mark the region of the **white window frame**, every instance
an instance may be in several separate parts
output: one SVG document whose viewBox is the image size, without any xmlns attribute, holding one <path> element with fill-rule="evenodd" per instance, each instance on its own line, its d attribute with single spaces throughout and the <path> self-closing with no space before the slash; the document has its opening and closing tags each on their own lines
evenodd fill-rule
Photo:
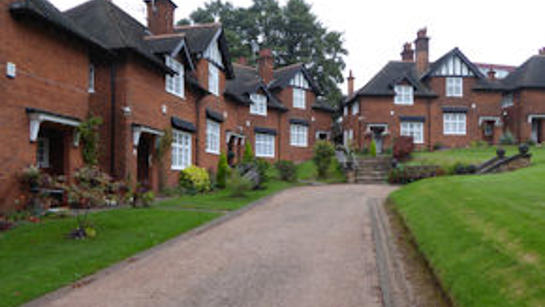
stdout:
<svg viewBox="0 0 545 307">
<path fill-rule="evenodd" d="M 306 109 L 306 90 L 302 88 L 294 87 L 293 90 L 293 107 L 299 109 Z"/>
<path fill-rule="evenodd" d="M 219 82 L 220 84 L 219 77 L 219 68 L 214 64 L 210 62 L 208 64 L 208 89 L 213 95 L 218 96 L 219 96 Z"/>
<path fill-rule="evenodd" d="M 348 106 L 345 106 L 343 109 L 343 116 L 348 116 Z"/>
<path fill-rule="evenodd" d="M 291 124 L 290 127 L 290 145 L 294 147 L 301 147 L 303 148 L 308 147 L 308 126 L 304 125 L 295 124 Z"/>
<path fill-rule="evenodd" d="M 207 153 L 219 155 L 220 153 L 221 128 L 221 124 L 215 121 L 208 119 L 206 129 L 206 151 Z"/>
<path fill-rule="evenodd" d="M 423 122 L 415 121 L 402 121 L 400 124 L 400 135 L 403 136 L 412 136 L 413 138 L 413 143 L 416 144 L 424 144 L 424 124 Z"/>
<path fill-rule="evenodd" d="M 36 164 L 38 168 L 49 168 L 50 166 L 50 139 L 45 137 L 40 137 L 37 139 L 36 146 Z M 42 147 L 42 154 L 40 154 L 40 147 Z"/>
<path fill-rule="evenodd" d="M 94 93 L 95 91 L 95 81 L 96 76 L 95 65 L 92 63 L 89 64 L 88 79 L 89 77 L 88 84 L 88 92 L 90 93 Z"/>
<path fill-rule="evenodd" d="M 192 165 L 192 137 L 190 133 L 179 130 L 173 129 L 172 132 L 171 158 L 171 170 L 183 170 L 188 167 Z"/>
<path fill-rule="evenodd" d="M 166 92 L 172 94 L 181 98 L 185 98 L 185 83 L 184 76 L 185 72 L 184 69 L 184 65 L 173 58 L 169 56 L 166 56 L 166 66 L 172 69 L 175 73 L 174 75 L 166 74 L 165 86 Z"/>
<path fill-rule="evenodd" d="M 445 82 L 445 86 L 446 96 L 449 97 L 463 97 L 463 78 L 461 77 L 447 77 Z"/>
<path fill-rule="evenodd" d="M 394 103 L 400 105 L 413 105 L 414 103 L 414 90 L 412 86 L 408 85 L 395 85 L 394 90 L 395 92 Z"/>
<path fill-rule="evenodd" d="M 443 113 L 443 135 L 467 135 L 467 114 L 461 112 L 459 113 Z"/>
<path fill-rule="evenodd" d="M 255 133 L 255 153 L 256 157 L 269 158 L 275 158 L 275 135 L 271 134 Z"/>
<path fill-rule="evenodd" d="M 359 104 L 356 102 L 355 101 L 352 105 L 352 115 L 355 115 L 359 114 Z"/>
<path fill-rule="evenodd" d="M 501 107 L 504 108 L 510 107 L 514 105 L 514 97 L 513 93 L 510 93 L 503 96 L 501 102 Z"/>
<path fill-rule="evenodd" d="M 265 95 L 259 94 L 251 94 L 250 97 L 251 102 L 250 107 L 250 114 L 265 116 L 267 116 L 267 98 Z"/>
</svg>

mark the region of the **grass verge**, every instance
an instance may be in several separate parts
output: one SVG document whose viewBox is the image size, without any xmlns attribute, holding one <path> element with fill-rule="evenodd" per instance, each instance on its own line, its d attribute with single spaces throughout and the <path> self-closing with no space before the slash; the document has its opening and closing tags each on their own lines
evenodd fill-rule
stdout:
<svg viewBox="0 0 545 307">
<path fill-rule="evenodd" d="M 99 270 L 156 245 L 220 216 L 216 213 L 193 212 L 152 209 L 120 209 L 89 214 L 89 219 L 97 228 L 97 238 L 80 241 L 66 238 L 66 234 L 76 227 L 76 218 L 46 219 L 38 224 L 29 224 L 21 225 L 14 229 L 0 234 L 0 306 L 15 306 L 78 280 Z"/>
<path fill-rule="evenodd" d="M 390 199 L 412 233 L 420 250 L 428 260 L 445 289 L 450 294 L 456 306 L 545 306 L 545 237 L 542 232 L 545 227 L 545 191 L 543 184 L 545 177 L 545 166 L 542 149 L 534 152 L 534 166 L 529 168 L 510 173 L 481 176 L 455 176 L 424 180 L 404 187 L 391 195 Z M 464 155 L 462 150 L 455 155 Z"/>
</svg>

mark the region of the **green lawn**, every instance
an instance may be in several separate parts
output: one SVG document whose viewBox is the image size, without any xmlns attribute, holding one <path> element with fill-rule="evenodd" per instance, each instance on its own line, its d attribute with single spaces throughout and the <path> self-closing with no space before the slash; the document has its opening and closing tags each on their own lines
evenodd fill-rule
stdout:
<svg viewBox="0 0 545 307">
<path fill-rule="evenodd" d="M 53 219 L 46 219 L 42 223 L 21 225 L 10 231 L 0 233 L 0 306 L 15 306 L 84 277 L 130 256 L 167 240 L 220 216 L 216 213 L 177 211 L 152 208 L 148 209 L 119 209 L 90 214 L 88 219 L 98 228 L 97 238 L 84 240 L 74 240 L 66 238 L 66 234 L 76 227 L 75 218 Z"/>
<path fill-rule="evenodd" d="M 444 287 L 451 296 L 457 306 L 545 306 L 545 153 L 543 149 L 531 148 L 534 155 L 532 167 L 509 173 L 478 176 L 454 176 L 429 179 L 411 184 L 393 193 L 390 199 L 409 227 L 420 249 L 430 262 Z M 494 150 L 488 149 L 481 152 L 471 149 L 446 152 L 417 154 L 440 163 L 461 159 L 478 162 L 485 159 Z"/>
<path fill-rule="evenodd" d="M 318 179 L 318 174 L 316 166 L 312 160 L 307 161 L 298 165 L 297 166 L 297 177 L 299 180 L 310 181 L 317 181 L 327 183 L 336 183 L 345 182 L 346 180 L 344 173 L 342 172 L 336 159 L 335 158 L 332 162 L 328 172 L 328 177 L 325 179 Z"/>
<path fill-rule="evenodd" d="M 410 165 L 436 165 L 441 166 L 446 169 L 449 169 L 457 163 L 461 163 L 466 165 L 471 164 L 477 165 L 486 161 L 496 156 L 496 152 L 497 146 L 489 146 L 485 147 L 461 149 L 456 149 L 428 152 L 417 152 L 413 153 L 412 160 L 407 163 Z M 540 148 L 535 146 L 530 148 L 530 152 L 534 154 L 533 161 L 536 162 L 545 162 L 545 148 Z M 512 155 L 518 153 L 518 149 L 517 146 L 502 146 L 506 151 L 506 155 Z"/>
<path fill-rule="evenodd" d="M 237 198 L 231 197 L 228 190 L 224 190 L 213 193 L 205 194 L 199 194 L 192 196 L 183 196 L 163 201 L 157 205 L 161 207 L 186 208 L 194 209 L 215 210 L 226 211 L 238 209 L 266 196 L 293 186 L 297 184 L 275 180 L 272 180 L 266 184 L 266 188 L 262 190 L 251 191 L 247 193 L 245 197 Z"/>
</svg>

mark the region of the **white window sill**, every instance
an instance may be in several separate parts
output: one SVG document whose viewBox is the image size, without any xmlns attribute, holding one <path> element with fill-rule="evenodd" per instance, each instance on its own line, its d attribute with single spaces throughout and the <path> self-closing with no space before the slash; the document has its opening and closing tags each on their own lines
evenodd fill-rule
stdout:
<svg viewBox="0 0 545 307">
<path fill-rule="evenodd" d="M 406 103 L 394 102 L 395 105 L 410 106 L 414 105 L 414 103 Z"/>
<path fill-rule="evenodd" d="M 293 147 L 302 148 L 306 148 L 308 147 L 308 143 L 307 145 L 291 144 L 289 144 Z"/>
<path fill-rule="evenodd" d="M 167 91 L 165 91 L 169 94 L 178 98 L 180 98 L 184 100 L 186 99 L 186 98 L 185 94 L 181 95 L 173 92 Z"/>
<path fill-rule="evenodd" d="M 295 109 L 306 110 L 306 107 L 302 107 L 294 106 L 293 108 Z"/>
<path fill-rule="evenodd" d="M 220 151 L 218 150 L 219 151 L 215 151 L 207 149 L 204 151 L 209 154 L 218 155 L 220 155 Z"/>
<path fill-rule="evenodd" d="M 468 134 L 466 133 L 445 133 L 442 135 L 449 136 L 465 136 Z"/>
<path fill-rule="evenodd" d="M 88 93 L 90 94 L 94 94 L 95 92 L 95 90 L 93 89 L 88 89 Z"/>
<path fill-rule="evenodd" d="M 275 155 L 260 155 L 256 154 L 256 157 L 259 158 L 275 158 Z"/>
<path fill-rule="evenodd" d="M 463 95 L 446 95 L 447 98 L 463 98 Z"/>
<path fill-rule="evenodd" d="M 175 166 L 171 167 L 171 170 L 176 171 L 180 171 L 184 170 L 190 166 L 182 167 L 173 167 Z"/>
<path fill-rule="evenodd" d="M 250 115 L 260 116 L 264 117 L 268 117 L 267 116 L 266 112 L 265 114 L 261 113 L 254 113 L 250 112 Z"/>
</svg>

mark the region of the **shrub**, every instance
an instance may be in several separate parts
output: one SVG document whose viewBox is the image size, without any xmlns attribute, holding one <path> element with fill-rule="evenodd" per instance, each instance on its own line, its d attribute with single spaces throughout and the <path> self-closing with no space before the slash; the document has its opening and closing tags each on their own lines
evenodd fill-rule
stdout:
<svg viewBox="0 0 545 307">
<path fill-rule="evenodd" d="M 219 158 L 217 171 L 216 178 L 216 184 L 218 188 L 222 189 L 226 187 L 226 183 L 228 174 L 229 172 L 229 168 L 226 155 L 222 153 Z"/>
<path fill-rule="evenodd" d="M 295 164 L 291 161 L 283 160 L 276 162 L 275 166 L 278 171 L 279 171 L 280 179 L 284 181 L 294 182 L 296 179 L 296 168 Z"/>
<path fill-rule="evenodd" d="M 98 129 L 103 122 L 101 117 L 89 117 L 86 121 L 82 122 L 78 128 L 78 131 L 80 135 L 80 139 L 82 156 L 83 160 L 86 165 L 98 165 L 99 149 L 99 139 L 100 137 Z"/>
<path fill-rule="evenodd" d="M 475 140 L 477 141 L 473 141 L 470 143 L 470 147 L 473 148 L 482 148 L 488 146 L 488 143 L 482 140 Z"/>
<path fill-rule="evenodd" d="M 250 190 L 252 185 L 250 181 L 242 177 L 242 176 L 238 170 L 234 170 L 236 171 L 233 171 L 229 179 L 228 185 L 228 189 L 231 197 L 241 197 L 245 196 L 248 191 Z"/>
<path fill-rule="evenodd" d="M 529 146 L 535 146 L 536 144 L 536 142 L 534 140 L 530 139 L 526 141 L 526 144 Z"/>
<path fill-rule="evenodd" d="M 270 178 L 269 179 L 270 174 L 269 173 L 271 169 L 271 165 L 267 160 L 261 158 L 257 159 L 256 159 L 255 163 L 257 167 L 257 170 L 259 174 L 260 178 L 260 183 L 264 183 L 268 181 Z"/>
<path fill-rule="evenodd" d="M 445 171 L 437 166 L 405 166 L 401 164 L 400 165 L 392 169 L 389 174 L 388 178 L 388 182 L 392 184 L 407 184 L 419 180 L 427 178 L 441 176 L 445 175 Z"/>
<path fill-rule="evenodd" d="M 193 193 L 200 193 L 209 191 L 211 187 L 210 178 L 208 172 L 204 168 L 200 168 L 195 166 L 191 166 L 180 172 L 179 183 L 180 187 L 184 189 L 186 192 Z"/>
<path fill-rule="evenodd" d="M 318 141 L 314 146 L 314 152 L 313 161 L 317 168 L 319 178 L 325 178 L 329 169 L 331 165 L 332 160 L 335 154 L 335 150 L 333 145 L 327 141 Z"/>
<path fill-rule="evenodd" d="M 444 148 L 445 148 L 444 144 L 440 142 L 436 142 L 433 146 L 433 150 L 435 151 L 436 150 L 440 150 Z"/>
<path fill-rule="evenodd" d="M 404 161 L 408 159 L 413 151 L 414 151 L 414 147 L 413 138 L 409 136 L 400 136 L 394 141 L 393 154 L 394 158 L 400 161 Z"/>
<path fill-rule="evenodd" d="M 501 145 L 512 145 L 516 143 L 516 139 L 508 129 L 504 134 L 500 136 L 499 141 Z"/>
<path fill-rule="evenodd" d="M 369 152 L 372 157 L 376 157 L 377 153 L 376 144 L 375 140 L 373 139 L 370 144 L 369 151 Z"/>
<path fill-rule="evenodd" d="M 249 142 L 246 142 L 245 145 L 245 149 L 243 155 L 243 163 L 252 163 L 254 160 L 254 155 L 253 151 Z"/>
<path fill-rule="evenodd" d="M 466 165 L 460 162 L 457 162 L 453 167 L 452 171 L 451 172 L 458 175 L 472 174 L 476 173 L 477 169 L 478 168 L 474 165 Z"/>
</svg>

